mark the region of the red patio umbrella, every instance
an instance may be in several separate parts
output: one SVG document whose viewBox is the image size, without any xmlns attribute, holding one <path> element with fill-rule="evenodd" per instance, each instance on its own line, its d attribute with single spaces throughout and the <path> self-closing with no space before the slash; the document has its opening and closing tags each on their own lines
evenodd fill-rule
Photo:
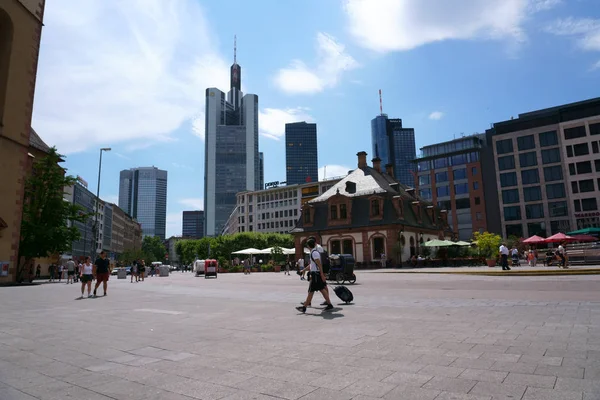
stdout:
<svg viewBox="0 0 600 400">
<path fill-rule="evenodd" d="M 546 239 L 536 235 L 534 235 L 530 237 L 524 240 L 523 239 L 523 243 L 528 244 L 536 244 L 545 243 Z"/>
<path fill-rule="evenodd" d="M 581 234 L 583 235 L 576 235 L 570 236 L 575 240 L 581 242 L 592 242 L 599 241 L 599 239 L 593 236 L 589 235 Z"/>
<path fill-rule="evenodd" d="M 563 233 L 558 233 L 549 237 L 545 239 L 545 243 L 555 243 L 565 241 L 571 242 L 575 240 L 574 238 Z"/>
</svg>

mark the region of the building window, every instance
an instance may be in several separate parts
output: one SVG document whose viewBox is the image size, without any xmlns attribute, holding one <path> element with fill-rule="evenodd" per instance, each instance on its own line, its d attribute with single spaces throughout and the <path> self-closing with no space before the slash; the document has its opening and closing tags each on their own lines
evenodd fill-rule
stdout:
<svg viewBox="0 0 600 400">
<path fill-rule="evenodd" d="M 600 135 L 600 123 L 594 123 L 596 124 L 591 124 L 589 125 L 590 135 Z"/>
<path fill-rule="evenodd" d="M 566 147 L 567 157 L 571 158 L 572 156 L 573 158 L 573 148 L 572 146 L 568 146 Z"/>
<path fill-rule="evenodd" d="M 469 188 L 467 183 L 462 183 L 464 184 L 456 184 L 454 185 L 455 195 L 464 194 L 468 193 L 469 192 Z"/>
<path fill-rule="evenodd" d="M 581 212 L 581 204 L 580 200 L 576 199 L 575 201 L 574 199 L 574 207 L 576 212 Z"/>
<path fill-rule="evenodd" d="M 523 185 L 539 183 L 539 174 L 538 169 L 531 169 L 529 170 L 525 170 L 521 171 L 522 179 L 522 183 Z"/>
<path fill-rule="evenodd" d="M 477 167 L 472 167 L 471 170 L 473 176 L 477 175 L 478 172 Z"/>
<path fill-rule="evenodd" d="M 496 143 L 496 150 L 497 154 L 502 154 L 509 153 L 513 152 L 513 148 L 512 139 L 506 139 L 502 140 L 498 140 Z"/>
<path fill-rule="evenodd" d="M 594 179 L 586 179 L 588 180 L 583 180 L 579 181 L 579 191 L 582 193 L 595 191 L 594 183 Z"/>
<path fill-rule="evenodd" d="M 519 193 L 518 189 L 511 189 L 507 190 L 503 190 L 502 193 L 502 199 L 504 204 L 508 204 L 517 203 L 519 202 Z"/>
<path fill-rule="evenodd" d="M 527 152 L 529 153 L 525 153 L 519 154 L 520 166 L 522 168 L 533 166 L 537 165 L 537 157 L 536 152 Z"/>
<path fill-rule="evenodd" d="M 529 219 L 535 219 L 544 218 L 544 213 L 543 204 L 539 203 L 541 204 L 530 204 L 525 206 L 526 214 L 526 218 Z"/>
<path fill-rule="evenodd" d="M 470 199 L 468 198 L 465 198 L 461 199 L 456 199 L 455 202 L 456 208 L 457 210 L 462 209 L 469 209 L 470 207 Z"/>
<path fill-rule="evenodd" d="M 576 175 L 576 168 L 574 163 L 571 163 L 568 165 L 569 169 L 569 173 L 571 176 Z"/>
<path fill-rule="evenodd" d="M 572 128 L 564 129 L 564 138 L 567 140 L 578 138 L 587 136 L 586 135 L 586 131 L 585 126 L 580 126 Z"/>
<path fill-rule="evenodd" d="M 424 198 L 422 199 L 427 199 L 427 200 L 432 198 L 432 195 L 431 188 L 426 188 L 428 189 L 422 189 L 419 191 L 420 197 Z"/>
<path fill-rule="evenodd" d="M 594 161 L 595 167 L 596 172 L 600 172 L 600 159 Z"/>
<path fill-rule="evenodd" d="M 565 191 L 564 184 L 562 183 L 554 183 L 556 184 L 552 184 L 546 185 L 546 189 L 547 199 L 551 199 L 564 198 L 565 196 Z M 592 180 L 592 184 L 593 186 L 593 182 Z"/>
<path fill-rule="evenodd" d="M 551 149 L 543 150 L 541 151 L 542 159 L 542 163 L 545 164 L 556 163 L 561 161 L 560 153 L 558 148 L 555 148 Z"/>
<path fill-rule="evenodd" d="M 464 168 L 462 169 L 458 169 L 453 171 L 453 179 L 456 180 L 465 179 L 467 178 L 466 169 Z"/>
<path fill-rule="evenodd" d="M 500 179 L 501 187 L 504 187 L 517 186 L 517 177 L 516 172 L 510 172 L 508 173 L 504 173 L 500 174 Z"/>
<path fill-rule="evenodd" d="M 480 197 L 475 197 L 474 199 L 475 205 L 480 205 L 481 201 Z"/>
<path fill-rule="evenodd" d="M 448 180 L 448 173 L 446 172 L 438 172 L 440 173 L 436 173 L 435 176 L 436 183 L 441 182 L 447 182 Z"/>
<path fill-rule="evenodd" d="M 506 225 L 506 235 L 507 237 L 514 236 L 519 237 L 523 237 L 523 229 L 522 224 L 513 224 L 511 225 Z"/>
<path fill-rule="evenodd" d="M 347 211 L 346 204 L 340 204 L 339 209 L 340 207 L 340 218 L 342 219 L 346 219 L 347 217 Z"/>
<path fill-rule="evenodd" d="M 473 183 L 473 190 L 478 190 L 479 188 L 479 183 L 480 182 L 476 181 L 474 182 Z"/>
<path fill-rule="evenodd" d="M 591 143 L 592 147 L 592 152 L 595 154 L 599 153 L 600 151 L 598 142 L 595 141 Z"/>
<path fill-rule="evenodd" d="M 567 203 L 566 201 L 561 201 L 559 202 L 552 202 L 548 203 L 549 217 L 550 215 L 551 218 L 556 217 L 568 216 Z"/>
<path fill-rule="evenodd" d="M 294 216 L 297 216 L 298 214 L 298 209 L 294 209 Z"/>
<path fill-rule="evenodd" d="M 380 214 L 379 200 L 375 199 L 371 201 L 371 216 L 379 216 Z"/>
<path fill-rule="evenodd" d="M 508 207 L 504 207 L 504 217 L 506 221 L 521 220 L 521 210 L 520 206 L 510 206 Z"/>
<path fill-rule="evenodd" d="M 437 197 L 440 197 L 449 196 L 449 186 L 441 186 L 436 188 Z"/>
<path fill-rule="evenodd" d="M 574 155 L 577 156 L 581 156 L 590 154 L 589 153 L 589 148 L 587 143 L 580 143 L 582 144 L 577 144 L 573 146 Z"/>
<path fill-rule="evenodd" d="M 533 135 L 530 135 L 526 136 L 522 136 L 517 138 L 517 140 L 518 150 L 521 151 L 533 149 L 535 148 L 535 140 Z"/>
<path fill-rule="evenodd" d="M 337 205 L 331 205 L 330 208 L 330 218 L 333 220 L 337 220 L 338 218 L 337 209 Z"/>
<path fill-rule="evenodd" d="M 531 187 L 523 188 L 524 200 L 525 202 L 534 201 L 538 201 L 542 199 L 541 190 L 542 189 L 538 186 L 534 186 L 536 187 Z"/>
<path fill-rule="evenodd" d="M 428 174 L 426 175 L 420 175 L 419 178 L 419 185 L 426 185 L 430 184 L 430 175 Z"/>
<path fill-rule="evenodd" d="M 428 171 L 431 169 L 431 165 L 430 161 L 422 161 L 418 163 L 418 171 Z"/>
<path fill-rule="evenodd" d="M 308 209 L 307 209 L 305 210 L 304 211 L 304 223 L 309 223 L 311 222 L 310 213 Z"/>
<path fill-rule="evenodd" d="M 385 242 L 383 237 L 376 237 L 372 239 L 373 251 L 373 259 L 380 259 L 382 254 L 385 254 Z"/>
<path fill-rule="evenodd" d="M 476 212 L 476 219 L 477 221 L 481 221 L 483 219 L 482 217 L 482 213 L 480 212 Z"/>
<path fill-rule="evenodd" d="M 557 164 L 557 166 L 548 167 L 544 167 L 544 178 L 546 182 L 561 180 L 563 179 L 562 170 L 561 166 Z"/>
<path fill-rule="evenodd" d="M 500 171 L 512 169 L 515 169 L 515 160 L 513 155 L 508 156 L 499 157 L 498 160 L 498 167 Z"/>
<path fill-rule="evenodd" d="M 330 242 L 331 250 L 331 254 L 340 254 L 341 252 L 340 241 L 338 240 L 334 240 Z"/>
<path fill-rule="evenodd" d="M 453 166 L 455 166 L 467 164 L 468 160 L 467 159 L 467 155 L 465 154 L 459 154 L 451 157 L 451 161 Z"/>
<path fill-rule="evenodd" d="M 576 181 L 572 181 L 574 182 L 571 182 L 572 189 L 572 193 L 576 194 L 579 193 L 578 186 L 578 182 Z"/>
<path fill-rule="evenodd" d="M 546 147 L 559 144 L 558 143 L 558 136 L 556 131 L 551 131 L 547 132 L 544 132 L 539 134 L 539 139 L 541 148 L 542 147 Z"/>
<path fill-rule="evenodd" d="M 597 203 L 597 199 L 595 198 L 588 198 L 586 199 L 581 199 L 581 205 L 582 211 L 593 211 L 598 210 Z"/>
<path fill-rule="evenodd" d="M 591 161 L 586 161 L 584 162 L 580 162 L 576 163 L 577 170 L 577 174 L 581 174 L 592 173 Z"/>
<path fill-rule="evenodd" d="M 347 254 L 354 255 L 353 248 L 354 250 L 353 241 L 349 239 L 345 239 L 342 243 L 343 250 L 343 254 Z"/>
<path fill-rule="evenodd" d="M 531 236 L 536 235 L 544 237 L 546 236 L 546 229 L 545 222 L 538 222 L 536 223 L 529 223 L 527 224 L 528 230 L 528 235 Z"/>
<path fill-rule="evenodd" d="M 434 160 L 434 167 L 435 169 L 439 168 L 443 168 L 448 166 L 448 161 L 446 157 L 442 157 Z"/>
</svg>

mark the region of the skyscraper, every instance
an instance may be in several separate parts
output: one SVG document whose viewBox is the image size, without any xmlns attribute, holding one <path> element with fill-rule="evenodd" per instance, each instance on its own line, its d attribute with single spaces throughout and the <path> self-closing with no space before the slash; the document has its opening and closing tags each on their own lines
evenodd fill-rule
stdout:
<svg viewBox="0 0 600 400">
<path fill-rule="evenodd" d="M 241 91 L 241 69 L 236 60 L 236 48 L 234 44 L 234 61 L 230 71 L 230 90 L 225 97 L 225 93 L 216 88 L 207 88 L 206 95 L 205 145 L 204 214 L 205 219 L 204 228 L 205 237 L 219 234 L 236 204 L 236 193 L 247 190 L 257 190 L 261 184 L 260 163 L 258 147 L 258 96 L 253 94 L 244 95 Z"/>
<path fill-rule="evenodd" d="M 262 190 L 264 187 L 264 154 L 263 152 L 259 152 L 259 190 Z"/>
<path fill-rule="evenodd" d="M 142 225 L 143 236 L 157 236 L 164 240 L 166 232 L 167 181 L 167 171 L 161 170 L 155 167 L 142 167 L 120 171 L 119 199 L 119 207 Z"/>
<path fill-rule="evenodd" d="M 190 238 L 199 239 L 204 236 L 204 211 L 183 211 L 182 232 L 182 236 L 185 238 Z"/>
<path fill-rule="evenodd" d="M 296 184 L 301 184 L 309 182 L 318 182 L 318 176 L 317 136 L 317 127 L 315 123 L 298 122 L 294 123 L 285 124 L 286 165 L 286 179 L 287 185 Z"/>
<path fill-rule="evenodd" d="M 374 157 L 380 157 L 382 165 L 392 164 L 395 178 L 407 186 L 414 187 L 415 164 L 411 162 L 416 158 L 416 148 L 415 143 L 414 128 L 403 128 L 401 119 L 389 119 L 386 114 L 382 114 L 371 120 L 372 147 Z"/>
</svg>

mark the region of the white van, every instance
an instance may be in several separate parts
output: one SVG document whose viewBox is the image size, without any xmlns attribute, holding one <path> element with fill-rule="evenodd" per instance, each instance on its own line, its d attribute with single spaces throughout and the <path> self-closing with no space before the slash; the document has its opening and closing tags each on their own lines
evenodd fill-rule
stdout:
<svg viewBox="0 0 600 400">
<path fill-rule="evenodd" d="M 205 260 L 196 260 L 193 265 L 193 271 L 195 271 L 196 276 L 203 275 L 205 272 Z"/>
</svg>

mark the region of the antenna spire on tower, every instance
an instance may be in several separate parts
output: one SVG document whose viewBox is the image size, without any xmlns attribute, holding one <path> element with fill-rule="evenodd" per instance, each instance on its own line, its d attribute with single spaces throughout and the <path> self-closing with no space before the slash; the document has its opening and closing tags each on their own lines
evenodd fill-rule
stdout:
<svg viewBox="0 0 600 400">
<path fill-rule="evenodd" d="M 382 93 L 381 89 L 379 89 L 379 93 L 380 107 L 380 114 L 383 115 L 382 106 Z"/>
<path fill-rule="evenodd" d="M 234 35 L 234 64 L 236 64 L 236 58 L 237 46 L 236 44 L 237 40 L 236 35 Z"/>
</svg>

